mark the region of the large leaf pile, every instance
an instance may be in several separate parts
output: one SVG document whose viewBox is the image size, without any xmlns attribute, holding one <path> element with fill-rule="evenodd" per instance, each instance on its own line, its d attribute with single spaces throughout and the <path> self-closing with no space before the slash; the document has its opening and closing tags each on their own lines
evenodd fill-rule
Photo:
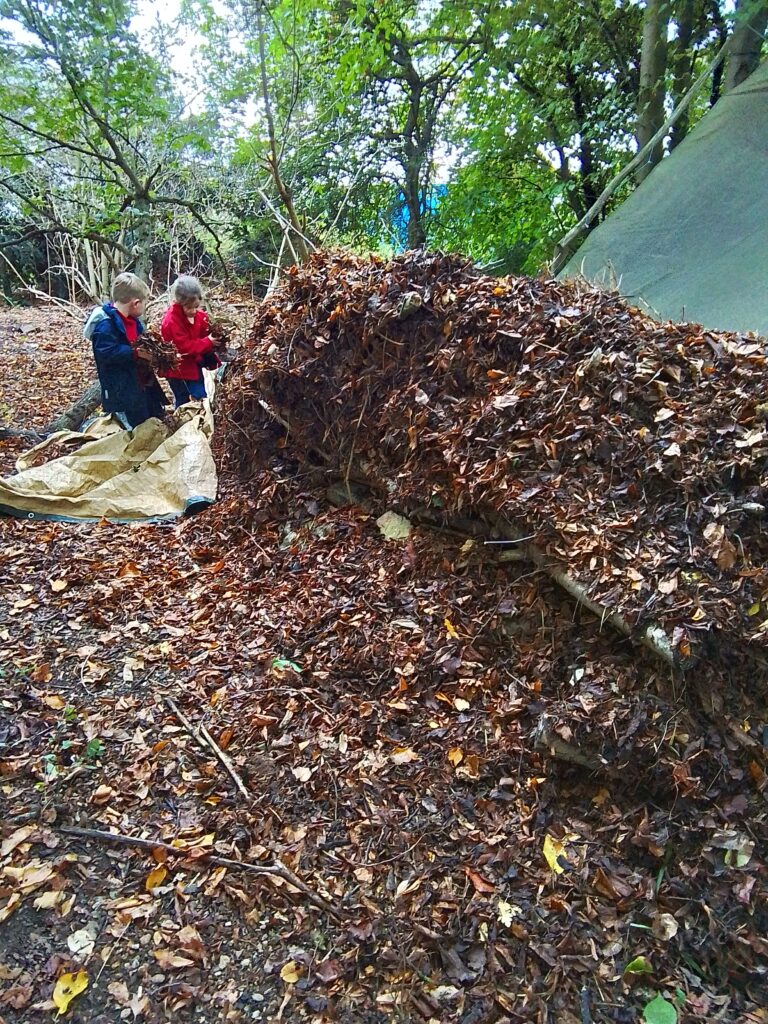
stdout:
<svg viewBox="0 0 768 1024">
<path fill-rule="evenodd" d="M 768 439 L 764 421 L 765 354 L 761 342 L 741 336 L 709 333 L 694 325 L 661 324 L 604 292 L 552 281 L 482 276 L 459 258 L 415 252 L 390 260 L 320 253 L 291 275 L 260 309 L 240 371 L 227 395 L 228 446 L 243 472 L 250 473 L 261 454 L 270 412 L 289 427 L 285 451 L 346 479 L 361 475 L 400 507 L 428 506 L 449 516 L 468 513 L 513 524 L 577 579 L 592 597 L 638 626 L 652 620 L 662 625 L 683 654 L 715 626 L 735 639 L 766 640 L 766 580 L 763 483 Z"/>
</svg>

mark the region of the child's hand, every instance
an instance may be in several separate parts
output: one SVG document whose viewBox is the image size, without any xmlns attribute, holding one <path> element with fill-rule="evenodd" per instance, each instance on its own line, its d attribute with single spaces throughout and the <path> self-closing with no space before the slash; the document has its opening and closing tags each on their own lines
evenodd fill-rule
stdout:
<svg viewBox="0 0 768 1024">
<path fill-rule="evenodd" d="M 141 345 L 139 345 L 134 348 L 134 353 L 136 358 L 147 361 L 151 361 L 152 357 L 152 354 L 148 347 Z"/>
</svg>

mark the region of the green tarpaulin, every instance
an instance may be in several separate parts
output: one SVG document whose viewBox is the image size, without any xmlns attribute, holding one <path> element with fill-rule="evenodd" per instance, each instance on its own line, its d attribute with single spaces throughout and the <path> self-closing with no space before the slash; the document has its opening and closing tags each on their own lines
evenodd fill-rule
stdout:
<svg viewBox="0 0 768 1024">
<path fill-rule="evenodd" d="M 699 322 L 712 329 L 754 331 L 768 336 L 768 61 L 736 89 L 722 97 L 681 144 L 659 164 L 640 187 L 590 235 L 560 276 L 583 276 L 592 282 L 614 288 L 658 318 Z"/>
</svg>

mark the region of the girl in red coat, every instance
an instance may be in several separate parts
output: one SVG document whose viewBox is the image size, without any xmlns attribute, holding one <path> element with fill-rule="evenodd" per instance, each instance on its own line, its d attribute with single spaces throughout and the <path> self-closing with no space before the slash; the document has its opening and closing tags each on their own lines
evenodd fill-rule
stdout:
<svg viewBox="0 0 768 1024">
<path fill-rule="evenodd" d="M 209 335 L 209 315 L 200 308 L 202 301 L 202 288 L 197 278 L 185 275 L 177 277 L 174 287 L 174 300 L 162 320 L 161 328 L 162 338 L 173 343 L 179 354 L 178 364 L 175 369 L 167 371 L 166 375 L 175 399 L 176 408 L 192 400 L 203 400 L 206 396 L 203 368 L 215 369 L 220 363 L 214 352 L 213 343 Z"/>
</svg>

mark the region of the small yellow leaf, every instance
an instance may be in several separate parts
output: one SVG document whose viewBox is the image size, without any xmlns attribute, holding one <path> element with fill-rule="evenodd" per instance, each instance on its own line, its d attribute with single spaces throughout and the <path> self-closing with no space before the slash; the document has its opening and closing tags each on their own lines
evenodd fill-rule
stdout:
<svg viewBox="0 0 768 1024">
<path fill-rule="evenodd" d="M 281 968 L 280 975 L 281 979 L 288 984 L 295 984 L 299 979 L 299 971 L 297 962 L 292 960 L 288 962 Z"/>
<path fill-rule="evenodd" d="M 448 760 L 454 767 L 459 765 L 464 758 L 464 751 L 460 748 L 456 747 L 449 750 L 447 756 Z"/>
<path fill-rule="evenodd" d="M 544 841 L 543 848 L 543 852 L 546 860 L 551 870 L 557 874 L 563 873 L 564 869 L 558 858 L 565 856 L 565 848 L 562 843 L 547 834 Z"/>
<path fill-rule="evenodd" d="M 61 975 L 57 981 L 51 997 L 61 1016 L 66 1013 L 72 1000 L 88 987 L 88 977 L 85 970 L 81 970 L 76 974 L 68 973 Z"/>
<path fill-rule="evenodd" d="M 459 639 L 459 635 L 449 618 L 444 618 L 444 624 L 448 636 L 453 639 Z"/>
<path fill-rule="evenodd" d="M 164 866 L 160 865 L 152 870 L 148 875 L 145 882 L 145 887 L 146 891 L 150 892 L 155 888 L 161 885 L 167 876 L 168 872 Z"/>
<path fill-rule="evenodd" d="M 55 579 L 50 582 L 50 586 L 52 591 L 56 593 L 61 592 L 67 588 L 68 584 L 67 580 L 63 579 Z"/>
<path fill-rule="evenodd" d="M 468 710 L 470 707 L 470 702 L 463 698 L 458 697 L 454 699 L 454 707 L 460 712 Z"/>
<path fill-rule="evenodd" d="M 759 614 L 761 606 L 760 601 L 751 605 L 746 614 L 751 617 Z"/>
<path fill-rule="evenodd" d="M 44 694 L 39 698 L 45 705 L 52 709 L 57 710 L 63 709 L 66 705 L 66 701 L 58 694 Z"/>
</svg>

